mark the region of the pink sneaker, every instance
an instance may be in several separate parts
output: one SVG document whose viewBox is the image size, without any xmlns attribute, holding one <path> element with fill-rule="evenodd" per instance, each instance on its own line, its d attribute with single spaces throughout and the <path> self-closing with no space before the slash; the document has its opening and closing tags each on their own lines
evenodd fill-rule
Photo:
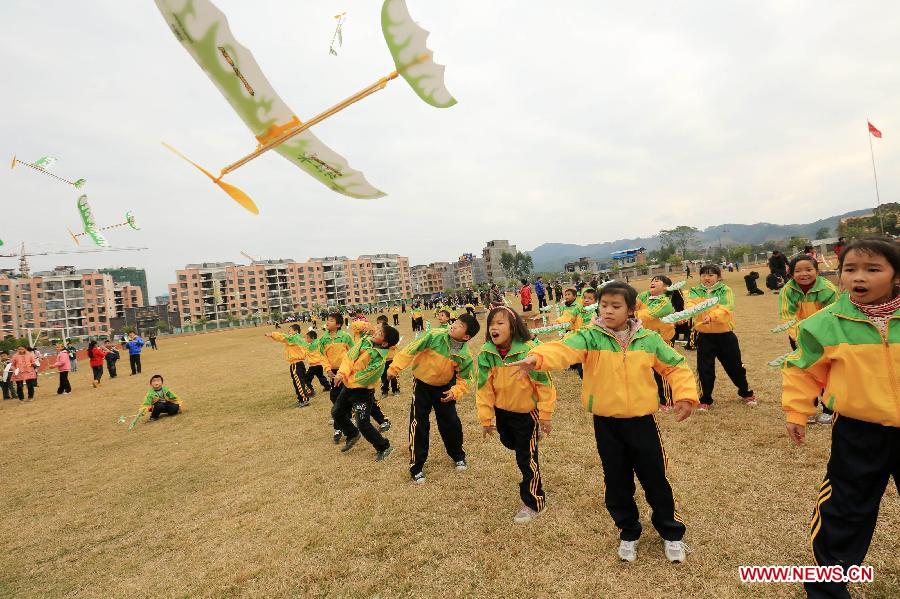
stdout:
<svg viewBox="0 0 900 599">
<path fill-rule="evenodd" d="M 670 406 L 666 404 L 660 404 L 659 410 L 666 413 L 670 412 L 672 410 L 671 406 Z"/>
<path fill-rule="evenodd" d="M 745 405 L 750 406 L 754 406 L 758 405 L 758 403 L 754 395 L 744 398 L 742 398 L 745 403 Z"/>
<path fill-rule="evenodd" d="M 699 412 L 700 411 L 707 411 L 711 408 L 711 404 L 700 403 L 698 407 Z"/>
</svg>

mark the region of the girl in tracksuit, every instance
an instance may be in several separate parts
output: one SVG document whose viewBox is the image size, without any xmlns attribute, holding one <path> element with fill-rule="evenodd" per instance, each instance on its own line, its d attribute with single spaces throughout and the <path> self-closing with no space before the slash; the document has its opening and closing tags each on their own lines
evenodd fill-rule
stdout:
<svg viewBox="0 0 900 599">
<path fill-rule="evenodd" d="M 715 362 L 718 358 L 726 373 L 738 390 L 738 394 L 748 406 L 755 406 L 757 402 L 747 380 L 746 371 L 743 365 L 738 339 L 733 330 L 734 292 L 721 279 L 721 270 L 719 266 L 709 264 L 701 267 L 699 272 L 702 285 L 690 288 L 686 308 L 716 296 L 720 301 L 715 306 L 693 317 L 693 325 L 696 332 L 697 368 L 701 394 L 699 410 L 707 411 L 713 403 L 713 391 L 715 383 Z"/>
<path fill-rule="evenodd" d="M 666 289 L 673 284 L 670 278 L 662 275 L 652 277 L 650 284 L 650 289 L 639 294 L 637 298 L 635 317 L 640 320 L 644 328 L 657 332 L 667 344 L 672 345 L 675 334 L 675 326 L 659 320 L 675 311 L 672 298 L 676 294 L 680 295 L 679 291 L 670 292 Z M 657 387 L 661 412 L 668 412 L 671 408 L 671 397 L 669 388 L 657 372 L 653 371 Z"/>
<path fill-rule="evenodd" d="M 788 330 L 789 341 L 792 351 L 797 349 L 796 339 L 799 323 L 837 300 L 839 293 L 836 287 L 827 279 L 819 275 L 817 259 L 809 255 L 801 254 L 793 259 L 789 265 L 790 280 L 780 289 L 779 295 L 780 317 L 786 321 L 794 320 L 798 322 Z M 832 410 L 823 405 L 823 412 L 818 418 L 814 415 L 810 416 L 809 423 L 832 424 Z M 814 403 L 819 403 L 817 398 Z"/>
<path fill-rule="evenodd" d="M 514 518 L 514 523 L 527 524 L 544 510 L 545 500 L 539 463 L 538 444 L 542 432 L 549 435 L 551 428 L 551 419 L 556 398 L 556 391 L 549 374 L 540 372 L 532 372 L 526 377 L 517 377 L 515 369 L 506 365 L 521 360 L 537 345 L 522 317 L 506 306 L 492 309 L 487 318 L 486 342 L 482 347 L 477 362 L 477 380 L 476 403 L 478 416 L 485 436 L 491 435 L 494 430 L 498 432 L 501 443 L 508 449 L 515 451 L 516 462 L 522 474 L 522 480 L 519 485 L 520 495 L 523 504 Z"/>
<path fill-rule="evenodd" d="M 811 544 L 816 565 L 846 567 L 860 564 L 864 559 L 875 529 L 880 504 L 891 475 L 899 488 L 900 458 L 900 250 L 894 239 L 870 238 L 850 243 L 839 256 L 840 281 L 844 291 L 837 301 L 801 322 L 797 334 L 797 350 L 784 362 L 782 401 L 789 437 L 798 445 L 804 442 L 807 420 L 816 410 L 813 399 L 821 392 L 824 404 L 834 411 L 830 457 L 810 523 Z M 806 584 L 808 597 L 849 597 L 845 585 L 840 583 Z"/>
<path fill-rule="evenodd" d="M 694 378 L 683 358 L 655 332 L 644 329 L 634 317 L 637 293 L 630 285 L 614 281 L 600 290 L 597 316 L 592 323 L 556 342 L 548 342 L 529 349 L 527 358 L 515 364 L 524 373 L 533 370 L 544 372 L 565 368 L 574 361 L 584 364 L 582 399 L 585 408 L 592 414 L 597 449 L 603 466 L 606 506 L 620 532 L 619 558 L 626 561 L 634 561 L 642 529 L 635 499 L 635 474 L 641 483 L 652 512 L 651 521 L 663 539 L 665 555 L 672 562 L 685 561 L 685 549 L 682 541 L 686 527 L 675 507 L 673 491 L 667 477 L 667 457 L 656 418 L 659 404 L 651 369 L 659 373 L 671 387 L 674 400 L 673 408 L 679 422 L 688 417 L 698 402 Z"/>
</svg>

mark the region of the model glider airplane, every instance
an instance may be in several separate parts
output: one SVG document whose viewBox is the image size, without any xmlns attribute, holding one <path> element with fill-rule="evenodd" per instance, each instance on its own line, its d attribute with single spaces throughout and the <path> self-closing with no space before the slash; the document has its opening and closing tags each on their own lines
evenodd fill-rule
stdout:
<svg viewBox="0 0 900 599">
<path fill-rule="evenodd" d="M 368 199 L 381 197 L 385 194 L 370 184 L 361 172 L 349 167 L 347 160 L 320 141 L 309 129 L 351 105 L 386 87 L 387 83 L 399 76 L 403 77 L 422 100 L 435 107 L 450 107 L 456 102 L 444 85 L 444 67 L 435 63 L 426 44 L 428 33 L 412 20 L 404 0 L 384 0 L 381 14 L 382 30 L 397 69 L 327 110 L 304 122 L 283 102 L 264 75 L 251 53 L 234 38 L 224 14 L 208 0 L 154 0 L 173 34 L 206 73 L 257 139 L 258 144 L 255 150 L 224 168 L 215 176 L 167 144 L 165 146 L 198 169 L 236 201 L 252 213 L 258 214 L 258 207 L 245 192 L 221 180 L 226 175 L 270 150 L 274 150 L 319 181 L 339 193 L 356 198 Z"/>
<path fill-rule="evenodd" d="M 109 243 L 99 231 L 107 230 L 124 226 L 128 226 L 135 230 L 139 230 L 134 215 L 130 212 L 126 212 L 125 218 L 124 222 L 98 228 L 86 195 L 81 195 L 77 201 L 77 205 L 83 224 L 83 232 L 77 234 L 69 230 L 70 235 L 77 245 L 80 245 L 78 237 L 89 236 L 94 243 L 100 247 L 109 247 Z"/>
</svg>

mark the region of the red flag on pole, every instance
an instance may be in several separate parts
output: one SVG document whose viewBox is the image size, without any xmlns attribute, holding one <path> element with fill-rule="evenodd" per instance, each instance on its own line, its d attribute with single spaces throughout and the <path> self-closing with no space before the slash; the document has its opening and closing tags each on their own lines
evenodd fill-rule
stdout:
<svg viewBox="0 0 900 599">
<path fill-rule="evenodd" d="M 882 138 L 882 134 L 880 130 L 879 130 L 869 122 L 867 120 L 868 128 L 869 132 L 875 137 L 878 138 Z"/>
</svg>

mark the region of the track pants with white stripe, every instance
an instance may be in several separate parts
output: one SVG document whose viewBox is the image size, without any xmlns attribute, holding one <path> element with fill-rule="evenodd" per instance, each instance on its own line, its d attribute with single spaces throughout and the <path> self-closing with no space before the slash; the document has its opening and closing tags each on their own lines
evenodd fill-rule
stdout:
<svg viewBox="0 0 900 599">
<path fill-rule="evenodd" d="M 811 543 L 816 564 L 820 566 L 839 565 L 845 567 L 861 564 L 868 550 L 875 528 L 880 504 L 891 475 L 900 492 L 900 428 L 880 425 L 850 418 L 836 414 L 832 430 L 831 454 L 810 524 Z M 845 585 L 836 583 L 806 584 L 808 597 L 850 597 Z"/>
<path fill-rule="evenodd" d="M 522 475 L 522 480 L 519 485 L 520 489 L 520 496 L 524 504 L 538 513 L 545 507 L 545 497 L 539 465 L 538 447 L 539 421 L 537 410 L 527 413 L 513 412 L 495 408 L 496 427 L 501 443 L 507 448 L 515 451 L 516 461 Z"/>
<path fill-rule="evenodd" d="M 289 370 L 291 379 L 295 392 L 297 396 L 298 402 L 303 402 L 308 401 L 312 393 L 311 385 L 306 380 L 306 368 L 304 362 L 300 361 L 289 364 Z"/>
<path fill-rule="evenodd" d="M 651 522 L 664 540 L 677 541 L 683 538 L 686 526 L 675 508 L 673 491 L 666 475 L 667 459 L 655 415 L 627 418 L 603 417 L 594 415 L 593 419 L 596 442 L 604 473 L 605 494 L 605 504 L 616 525 L 620 530 L 620 540 L 635 541 L 640 537 L 642 529 L 637 506 L 634 497 L 636 489 L 634 479 L 636 474 L 643 488 L 646 499 L 652 510 Z"/>
<path fill-rule="evenodd" d="M 410 464 L 410 474 L 413 476 L 422 471 L 428 456 L 430 437 L 430 413 L 434 411 L 438 429 L 448 454 L 454 462 L 464 460 L 462 423 L 456 411 L 456 401 L 441 402 L 442 395 L 456 383 L 455 377 L 448 383 L 441 386 L 432 386 L 414 378 L 413 397 L 410 408 L 409 442 Z"/>
</svg>

